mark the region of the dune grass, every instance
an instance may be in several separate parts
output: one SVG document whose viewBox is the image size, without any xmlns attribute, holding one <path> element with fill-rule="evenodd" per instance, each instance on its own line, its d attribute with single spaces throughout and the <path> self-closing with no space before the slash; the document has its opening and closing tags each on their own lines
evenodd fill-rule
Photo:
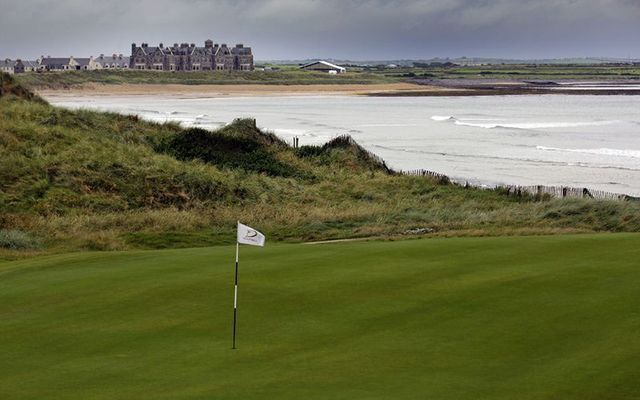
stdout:
<svg viewBox="0 0 640 400">
<path fill-rule="evenodd" d="M 271 238 L 288 241 L 304 241 L 373 236 L 401 236 L 416 230 L 442 236 L 545 234 L 567 232 L 640 231 L 640 203 L 584 200 L 553 200 L 509 197 L 499 191 L 465 188 L 426 178 L 396 175 L 380 160 L 347 137 L 339 137 L 323 146 L 293 149 L 272 134 L 258 130 L 252 120 L 240 120 L 216 132 L 182 128 L 175 124 L 157 124 L 139 120 L 134 116 L 56 108 L 23 93 L 31 94 L 6 78 L 5 95 L 0 96 L 0 229 L 38 245 L 16 246 L 13 240 L 0 240 L 0 260 L 51 252 L 206 246 L 227 243 L 237 218 L 261 226 Z"/>
<path fill-rule="evenodd" d="M 637 361 L 640 356 L 640 268 L 640 236 L 634 233 L 543 237 L 458 238 L 385 242 L 358 242 L 322 245 L 267 244 L 265 248 L 242 247 L 240 269 L 239 350 L 230 350 L 234 247 L 57 255 L 0 264 L 0 398 L 16 400 L 40 398 L 73 399 L 426 399 L 637 399 L 640 395 L 640 372 Z"/>
</svg>

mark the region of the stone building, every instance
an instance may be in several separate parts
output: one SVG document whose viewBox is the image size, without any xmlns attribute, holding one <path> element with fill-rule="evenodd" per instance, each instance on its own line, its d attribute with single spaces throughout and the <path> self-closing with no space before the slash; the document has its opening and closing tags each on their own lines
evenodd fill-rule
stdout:
<svg viewBox="0 0 640 400">
<path fill-rule="evenodd" d="M 142 43 L 139 47 L 134 43 L 131 48 L 130 69 L 145 70 L 180 71 L 240 70 L 247 71 L 255 69 L 251 47 L 244 47 L 241 43 L 232 48 L 224 44 L 215 44 L 210 40 L 206 40 L 203 47 L 199 47 L 194 44 L 183 43 L 179 45 L 175 42 L 174 46 L 166 47 L 161 43 L 155 47 Z"/>
</svg>

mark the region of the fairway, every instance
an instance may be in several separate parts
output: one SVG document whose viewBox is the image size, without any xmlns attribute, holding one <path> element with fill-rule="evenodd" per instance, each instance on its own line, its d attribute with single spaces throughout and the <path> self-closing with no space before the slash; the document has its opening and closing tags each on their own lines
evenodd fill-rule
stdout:
<svg viewBox="0 0 640 400">
<path fill-rule="evenodd" d="M 231 350 L 234 246 L 194 249 L 70 254 L 0 263 L 0 399 L 545 399 L 640 399 L 640 234 L 607 234 L 537 237 L 466 238 L 342 243 L 315 245 L 270 244 L 266 248 L 241 247 L 240 252 L 238 350 Z"/>
</svg>

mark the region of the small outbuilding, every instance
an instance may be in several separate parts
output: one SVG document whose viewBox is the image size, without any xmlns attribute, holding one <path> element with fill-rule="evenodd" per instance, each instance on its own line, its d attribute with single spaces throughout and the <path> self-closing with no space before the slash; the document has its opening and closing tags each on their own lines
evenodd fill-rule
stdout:
<svg viewBox="0 0 640 400">
<path fill-rule="evenodd" d="M 299 67 L 301 69 L 310 71 L 327 72 L 325 73 L 335 74 L 346 73 L 346 68 L 330 63 L 326 61 L 316 61 Z"/>
</svg>

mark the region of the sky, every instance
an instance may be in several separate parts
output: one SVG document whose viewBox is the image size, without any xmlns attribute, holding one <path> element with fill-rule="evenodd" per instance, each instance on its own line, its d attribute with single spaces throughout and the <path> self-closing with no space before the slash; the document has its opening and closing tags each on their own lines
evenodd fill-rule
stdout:
<svg viewBox="0 0 640 400">
<path fill-rule="evenodd" d="M 640 58 L 640 0 L 275 0 L 0 0 L 0 57 L 35 59 L 41 55 L 86 57 L 92 55 L 119 53 L 130 54 L 131 42 L 168 45 L 184 42 L 202 44 L 208 37 L 218 43 L 242 43 L 253 48 L 256 60 L 271 60 L 323 58 L 358 60 L 426 59 L 437 57 L 486 57 L 520 59 L 592 57 Z"/>
</svg>

